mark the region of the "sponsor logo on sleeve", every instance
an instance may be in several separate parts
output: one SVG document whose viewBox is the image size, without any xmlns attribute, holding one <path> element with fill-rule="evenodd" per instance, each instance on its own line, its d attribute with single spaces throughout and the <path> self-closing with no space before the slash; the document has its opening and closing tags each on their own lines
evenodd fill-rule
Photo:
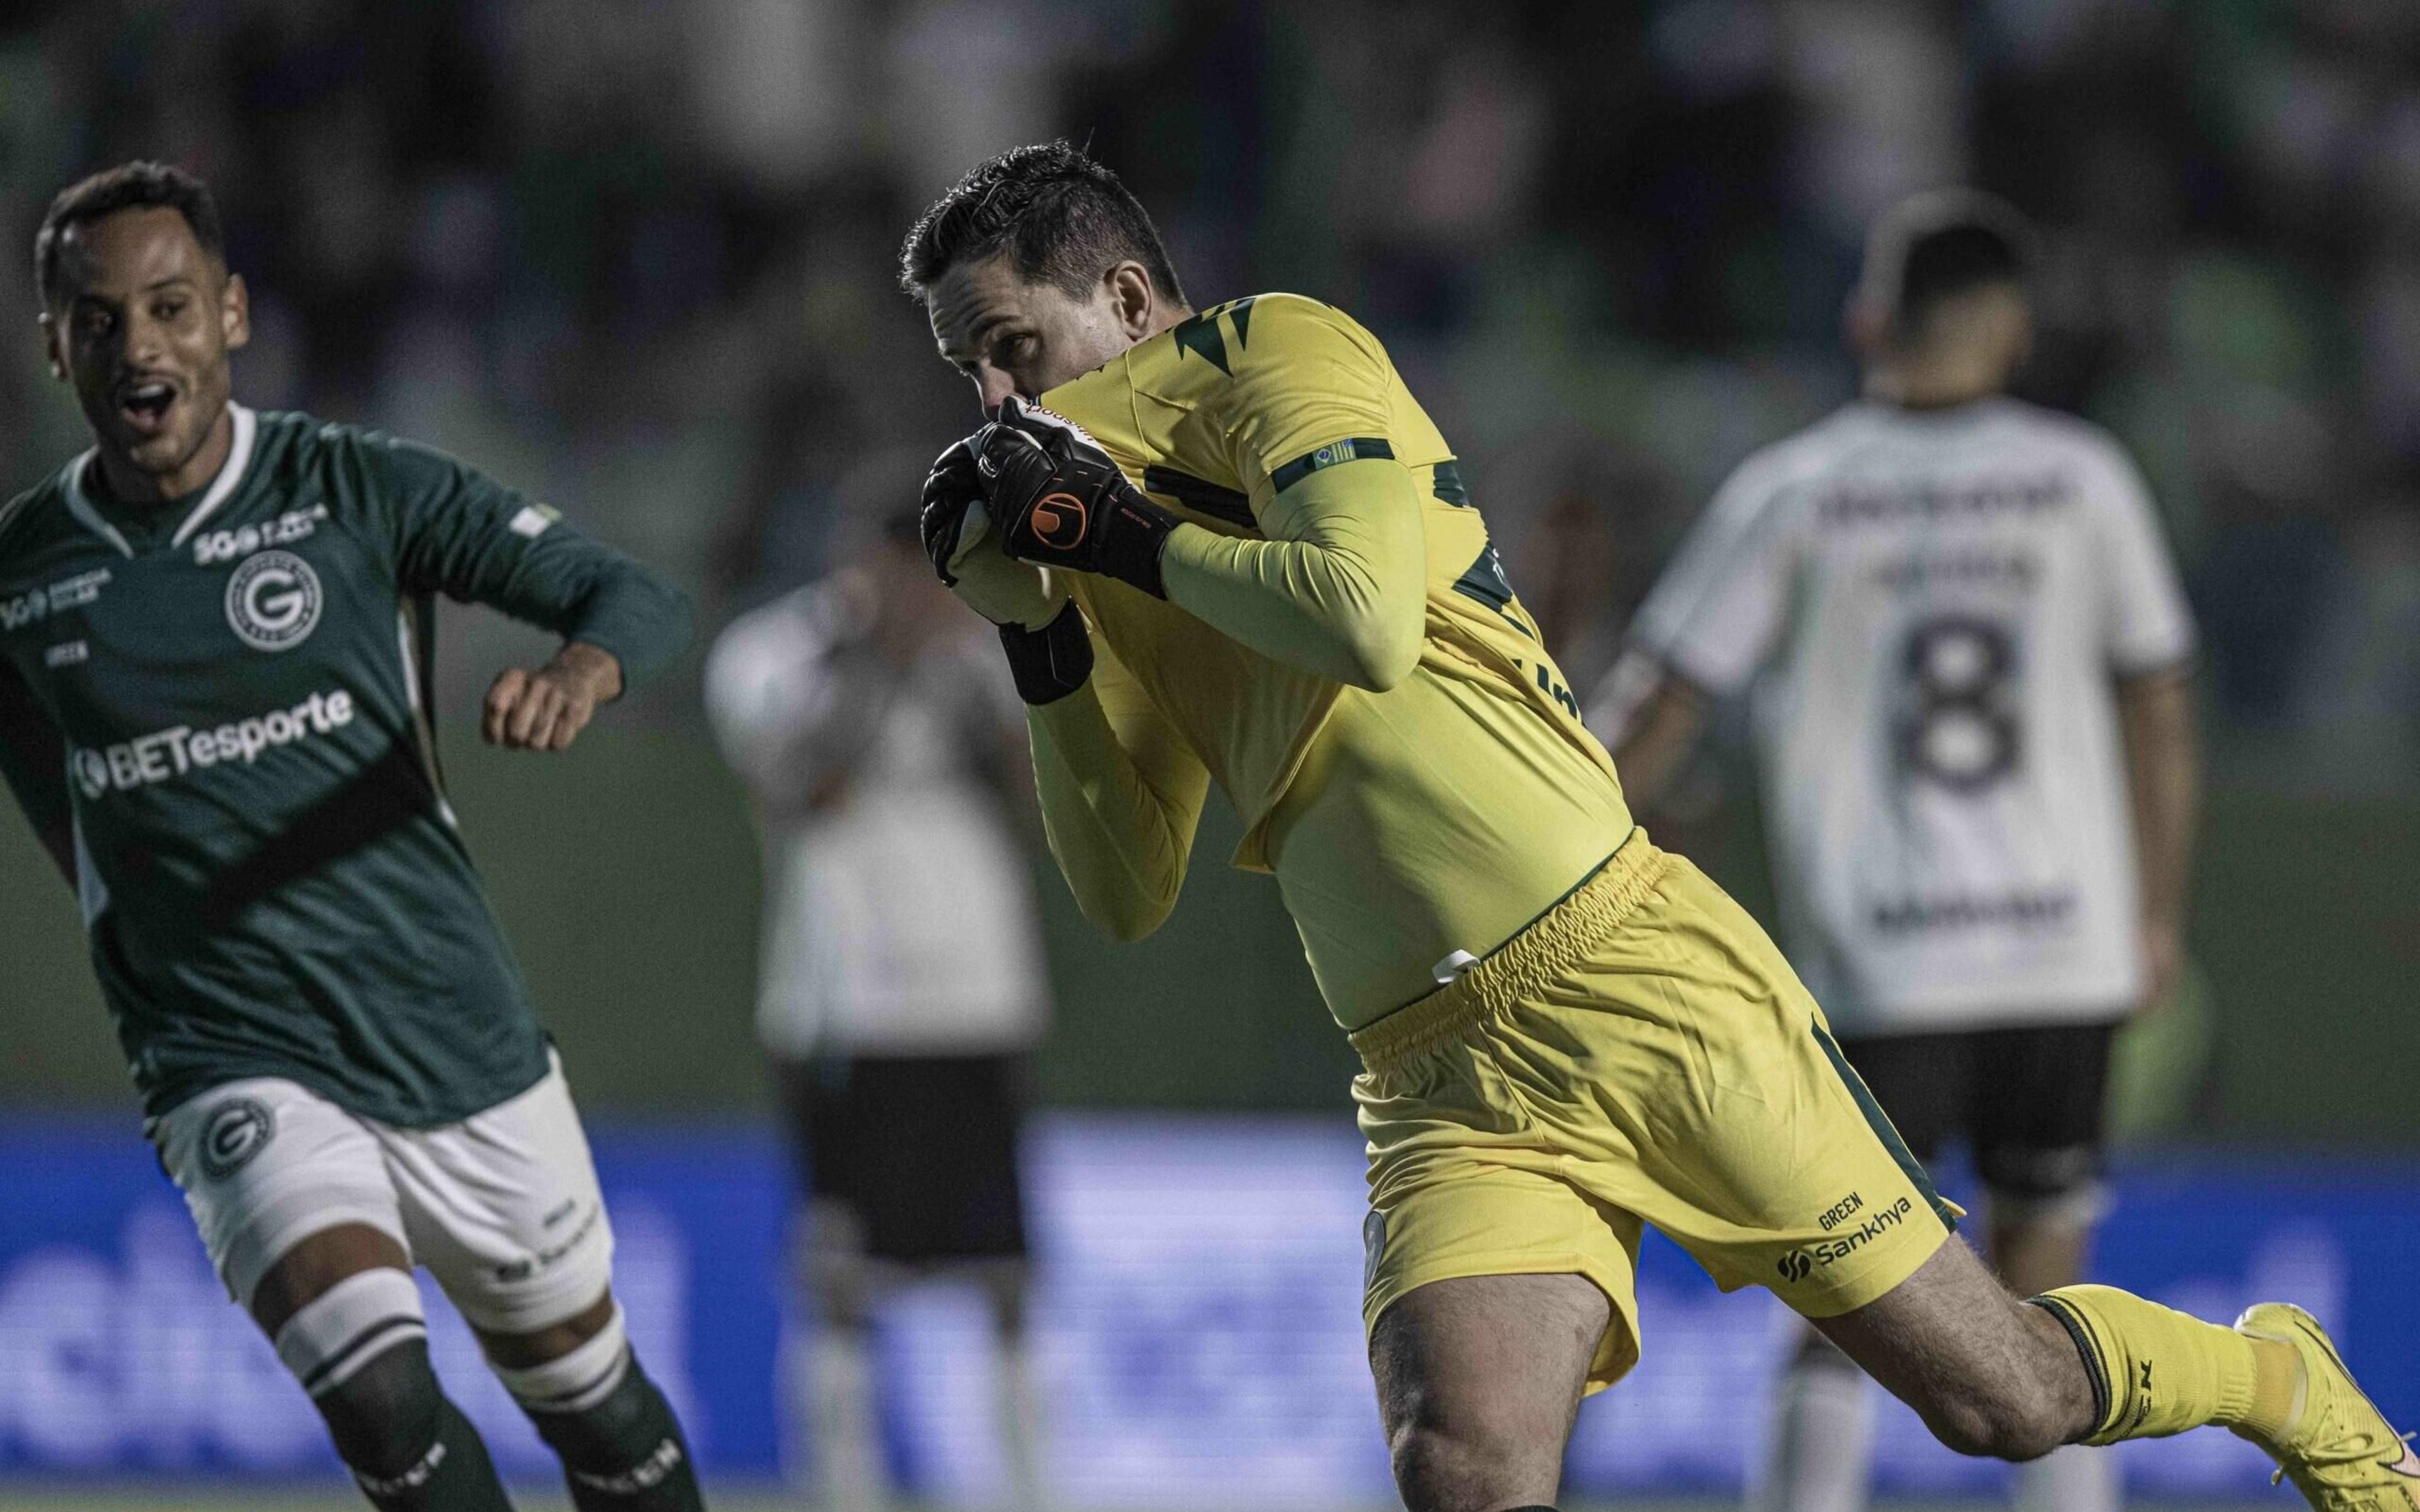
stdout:
<svg viewBox="0 0 2420 1512">
<path fill-rule="evenodd" d="M 197 1151 L 203 1171 L 214 1181 L 225 1181 L 256 1158 L 276 1134 L 274 1112 L 264 1103 L 250 1097 L 234 1097 L 219 1104 L 209 1115 L 199 1137 Z"/>
<path fill-rule="evenodd" d="M 551 506 L 535 503 L 524 505 L 507 524 L 512 533 L 533 540 L 537 538 L 561 518 L 560 513 Z"/>
<path fill-rule="evenodd" d="M 96 601 L 102 588 L 112 580 L 110 569 L 102 568 L 82 573 L 41 588 L 0 598 L 0 631 L 13 631 L 70 609 L 85 607 Z"/>
<path fill-rule="evenodd" d="M 283 550 L 265 550 L 245 560 L 229 578 L 225 598 L 226 616 L 237 636 L 256 650 L 274 654 L 289 650 L 306 640 L 319 620 L 324 595 L 317 572 L 302 558 Z"/>
<path fill-rule="evenodd" d="M 85 663 L 89 660 L 90 649 L 87 640 L 76 640 L 52 645 L 45 650 L 45 667 L 54 670 Z"/>
<path fill-rule="evenodd" d="M 208 729 L 178 725 L 101 748 L 79 748 L 72 752 L 71 765 L 78 787 L 86 800 L 165 782 L 211 766 L 240 763 L 250 766 L 268 751 L 328 734 L 353 722 L 358 712 L 350 692 L 316 693 L 294 706 Z"/>
</svg>

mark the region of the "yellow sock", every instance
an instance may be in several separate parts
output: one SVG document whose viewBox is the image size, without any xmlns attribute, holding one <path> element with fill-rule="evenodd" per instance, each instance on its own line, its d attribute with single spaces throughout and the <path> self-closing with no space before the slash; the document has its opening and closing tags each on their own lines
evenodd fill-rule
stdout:
<svg viewBox="0 0 2420 1512">
<path fill-rule="evenodd" d="M 2061 1288 L 2031 1300 L 2065 1325 L 2092 1376 L 2098 1421 L 2083 1443 L 2102 1445 L 2132 1439 L 2170 1436 L 2209 1423 L 2232 1427 L 2257 1441 L 2275 1442 L 2292 1427 L 2301 1366 L 2289 1345 L 2254 1339 L 2115 1288 L 2083 1284 Z"/>
</svg>

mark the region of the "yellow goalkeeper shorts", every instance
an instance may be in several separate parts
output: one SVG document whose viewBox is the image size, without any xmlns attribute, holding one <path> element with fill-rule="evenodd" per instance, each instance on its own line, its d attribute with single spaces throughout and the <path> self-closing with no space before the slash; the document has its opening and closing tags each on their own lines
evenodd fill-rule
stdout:
<svg viewBox="0 0 2420 1512">
<path fill-rule="evenodd" d="M 1580 1273 L 1604 1289 L 1616 1314 L 1590 1365 L 1589 1390 L 1611 1385 L 1639 1358 L 1634 1269 L 1643 1223 L 1653 1225 L 1692 1255 L 1726 1291 L 1761 1283 L 1807 1318 L 1835 1316 L 1876 1300 L 1912 1273 L 1953 1230 L 1956 1218 L 1836 1047 L 1821 1011 L 1759 925 L 1692 865 L 1635 832 L 1595 875 L 1452 983 L 1351 1036 L 1367 1067 L 1354 1088 L 1370 1156 L 1365 1324 L 1411 1289 L 1437 1280 L 1492 1274 Z"/>
</svg>

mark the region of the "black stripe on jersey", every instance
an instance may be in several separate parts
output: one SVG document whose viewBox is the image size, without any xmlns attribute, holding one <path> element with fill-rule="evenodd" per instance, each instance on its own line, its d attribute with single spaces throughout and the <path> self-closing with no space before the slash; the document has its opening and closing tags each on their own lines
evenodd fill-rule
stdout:
<svg viewBox="0 0 2420 1512">
<path fill-rule="evenodd" d="M 292 816 L 245 856 L 227 862 L 207 879 L 188 914 L 167 923 L 211 932 L 231 931 L 243 911 L 288 886 L 365 848 L 396 829 L 432 813 L 443 799 L 430 769 L 411 743 L 398 742 L 348 780 Z"/>
<path fill-rule="evenodd" d="M 1480 554 L 1452 586 L 1453 590 L 1496 610 L 1524 635 L 1530 635 L 1528 628 L 1512 610 L 1513 593 L 1496 548 L 1491 542 L 1483 546 Z"/>
<path fill-rule="evenodd" d="M 1471 506 L 1469 493 L 1460 475 L 1453 460 L 1450 459 L 1435 464 L 1433 470 L 1433 490 L 1435 497 L 1453 506 L 1466 508 Z"/>
<path fill-rule="evenodd" d="M 1819 1023 L 1809 1026 L 1820 1045 L 1883 1146 L 1951 1233 L 1957 1232 L 1957 1218 L 1939 1195 L 1929 1174 L 1911 1153 L 1877 1101 L 1825 1028 Z"/>
<path fill-rule="evenodd" d="M 1361 459 L 1391 459 L 1395 456 L 1390 444 L 1382 438 L 1344 439 L 1322 447 L 1273 471 L 1271 476 L 1273 492 L 1281 493 L 1312 473 L 1325 468 Z"/>
<path fill-rule="evenodd" d="M 1246 528 L 1258 528 L 1246 494 L 1164 466 L 1153 465 L 1144 470 L 1143 491 L 1172 497 L 1192 510 Z"/>
</svg>

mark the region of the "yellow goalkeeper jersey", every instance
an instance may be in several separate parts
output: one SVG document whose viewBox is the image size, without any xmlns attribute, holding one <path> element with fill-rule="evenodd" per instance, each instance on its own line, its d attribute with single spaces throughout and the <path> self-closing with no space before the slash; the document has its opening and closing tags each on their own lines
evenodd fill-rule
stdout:
<svg viewBox="0 0 2420 1512">
<path fill-rule="evenodd" d="M 1142 705 L 1233 803 L 1246 826 L 1235 865 L 1275 873 L 1331 1011 L 1350 1030 L 1431 992 L 1462 955 L 1483 957 L 1594 872 L 1634 827 L 1606 751 L 1584 728 L 1573 695 L 1511 585 L 1443 437 L 1405 387 L 1377 339 L 1341 311 L 1299 296 L 1266 293 L 1203 311 L 1040 398 L 1091 432 L 1136 486 L 1185 520 L 1229 538 L 1285 537 L 1288 492 L 1332 467 L 1388 458 L 1410 472 L 1421 518 L 1410 540 L 1425 554 L 1424 638 L 1414 671 L 1377 692 L 1254 649 L 1180 607 L 1109 579 L 1068 574 L 1101 652 L 1093 682 L 1105 709 Z M 1072 882 L 1065 846 L 1087 843 L 1080 826 L 1046 813 Z M 1413 508 L 1397 478 L 1367 508 Z"/>
</svg>

